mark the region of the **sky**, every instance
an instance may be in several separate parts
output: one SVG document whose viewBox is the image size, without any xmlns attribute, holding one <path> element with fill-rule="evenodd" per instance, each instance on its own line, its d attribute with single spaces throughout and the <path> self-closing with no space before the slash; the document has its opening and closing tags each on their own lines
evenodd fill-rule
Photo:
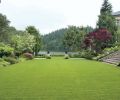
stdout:
<svg viewBox="0 0 120 100">
<path fill-rule="evenodd" d="M 16 27 L 16 29 L 21 30 L 25 30 L 26 27 L 30 25 L 36 26 L 35 27 L 39 30 L 41 34 L 46 34 L 53 31 L 61 28 L 65 28 L 69 25 L 83 26 L 87 26 L 88 25 L 94 27 L 96 26 L 96 23 L 98 19 L 98 14 L 99 16 L 101 6 L 103 2 L 103 0 L 1 0 L 0 9 L 0 13 L 1 13 L 7 16 L 7 17 L 11 22 L 11 24 L 9 25 Z M 119 7 L 120 1 L 120 0 L 109 0 L 113 7 L 113 11 L 116 12 L 116 11 L 120 11 L 120 5 Z"/>
</svg>

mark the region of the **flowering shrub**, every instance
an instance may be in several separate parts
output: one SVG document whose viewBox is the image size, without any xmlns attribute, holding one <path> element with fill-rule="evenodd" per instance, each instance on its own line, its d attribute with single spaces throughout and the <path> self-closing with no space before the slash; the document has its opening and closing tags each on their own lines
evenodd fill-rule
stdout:
<svg viewBox="0 0 120 100">
<path fill-rule="evenodd" d="M 34 54 L 28 53 L 24 53 L 23 56 L 24 57 L 28 60 L 32 60 L 34 58 L 33 55 Z"/>
</svg>

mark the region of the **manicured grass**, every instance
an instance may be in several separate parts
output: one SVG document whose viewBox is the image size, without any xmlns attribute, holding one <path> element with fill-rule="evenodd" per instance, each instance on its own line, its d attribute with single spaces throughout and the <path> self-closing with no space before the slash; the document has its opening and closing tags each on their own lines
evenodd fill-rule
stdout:
<svg viewBox="0 0 120 100">
<path fill-rule="evenodd" d="M 115 66 L 98 62 L 93 61 L 76 59 L 72 59 L 66 60 L 62 58 L 51 58 L 53 59 L 37 60 L 28 61 L 14 65 L 7 67 L 1 67 L 0 70 L 0 100 L 120 100 L 120 68 L 115 67 Z"/>
</svg>

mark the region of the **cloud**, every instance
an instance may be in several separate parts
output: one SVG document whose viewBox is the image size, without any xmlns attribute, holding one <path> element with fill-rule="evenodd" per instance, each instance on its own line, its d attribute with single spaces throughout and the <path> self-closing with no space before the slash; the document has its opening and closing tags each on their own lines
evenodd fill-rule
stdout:
<svg viewBox="0 0 120 100">
<path fill-rule="evenodd" d="M 42 34 L 47 33 L 54 30 L 64 27 L 67 27 L 67 25 L 75 25 L 79 26 L 84 25 L 82 26 L 90 25 L 94 27 L 95 27 L 97 19 L 98 19 L 99 11 L 103 0 L 3 0 L 1 4 L 0 5 L 0 12 L 5 14 L 11 22 L 11 25 L 15 26 L 18 29 L 25 29 L 26 26 L 31 25 L 35 25 L 40 30 Z M 120 10 L 119 3 L 120 5 L 120 0 L 110 0 L 110 1 L 113 5 L 114 11 Z"/>
</svg>

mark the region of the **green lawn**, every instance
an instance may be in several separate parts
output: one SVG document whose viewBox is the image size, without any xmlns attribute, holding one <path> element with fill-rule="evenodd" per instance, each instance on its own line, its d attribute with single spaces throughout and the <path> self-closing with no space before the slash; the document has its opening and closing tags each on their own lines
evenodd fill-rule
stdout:
<svg viewBox="0 0 120 100">
<path fill-rule="evenodd" d="M 91 61 L 87 60 L 73 59 L 66 60 L 62 58 L 53 58 L 50 60 L 45 60 L 47 59 L 39 60 L 35 59 L 37 60 L 28 61 L 14 65 L 7 67 L 1 67 L 0 70 L 0 100 L 120 100 L 120 68 L 118 68 L 112 65 L 106 64 L 99 62 Z"/>
</svg>

